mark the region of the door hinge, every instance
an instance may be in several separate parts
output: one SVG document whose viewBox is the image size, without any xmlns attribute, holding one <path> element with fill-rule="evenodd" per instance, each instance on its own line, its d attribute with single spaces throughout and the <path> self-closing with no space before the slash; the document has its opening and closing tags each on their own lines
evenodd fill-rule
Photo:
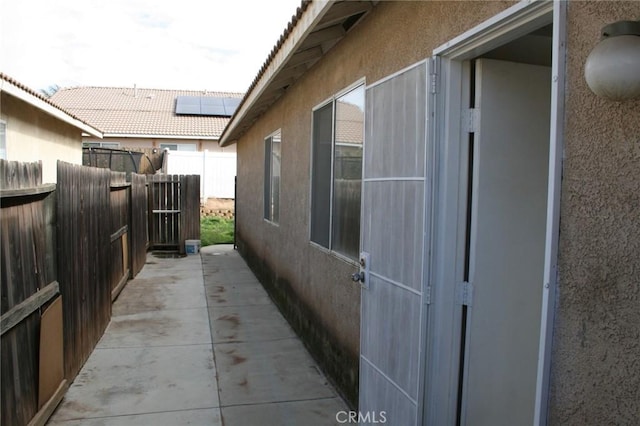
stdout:
<svg viewBox="0 0 640 426">
<path fill-rule="evenodd" d="M 430 78 L 429 82 L 430 86 L 430 93 L 435 94 L 439 92 L 439 86 L 440 64 L 440 57 L 436 56 L 429 59 L 429 74 Z"/>
<path fill-rule="evenodd" d="M 472 306 L 473 298 L 473 284 L 467 282 L 463 282 L 458 284 L 457 291 L 457 303 L 461 305 Z"/>
<path fill-rule="evenodd" d="M 427 305 L 431 304 L 432 301 L 431 296 L 432 287 L 430 286 L 426 286 L 424 292 L 424 304 L 428 304 Z"/>
<path fill-rule="evenodd" d="M 480 122 L 480 110 L 477 108 L 470 108 L 466 109 L 463 109 L 461 114 L 462 128 L 463 131 L 469 133 L 474 133 L 478 131 L 478 126 Z"/>
</svg>

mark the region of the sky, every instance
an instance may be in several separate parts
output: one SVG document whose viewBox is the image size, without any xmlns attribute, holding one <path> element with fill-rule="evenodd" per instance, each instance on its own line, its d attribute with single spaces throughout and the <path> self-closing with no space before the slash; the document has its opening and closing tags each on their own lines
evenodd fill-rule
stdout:
<svg viewBox="0 0 640 426">
<path fill-rule="evenodd" d="M 51 87 L 99 86 L 178 89 L 241 92 L 246 91 L 300 5 L 301 0 L 0 0 L 0 71 L 37 91 Z"/>
</svg>

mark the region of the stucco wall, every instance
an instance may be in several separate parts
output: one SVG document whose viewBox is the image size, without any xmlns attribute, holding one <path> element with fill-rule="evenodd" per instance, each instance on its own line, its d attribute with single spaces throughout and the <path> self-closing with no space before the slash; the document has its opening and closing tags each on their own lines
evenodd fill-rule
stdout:
<svg viewBox="0 0 640 426">
<path fill-rule="evenodd" d="M 74 164 L 82 164 L 81 130 L 49 115 L 19 99 L 2 92 L 1 104 L 1 117 L 6 123 L 7 160 L 16 161 L 34 161 L 41 160 L 43 168 L 43 183 L 55 183 L 57 179 L 57 159 Z"/>
<path fill-rule="evenodd" d="M 568 4 L 568 32 L 566 130 L 561 206 L 561 222 L 559 256 L 559 287 L 553 345 L 550 424 L 567 425 L 638 424 L 640 417 L 640 101 L 617 103 L 599 98 L 590 92 L 583 78 L 584 63 L 590 51 L 598 42 L 601 28 L 614 21 L 640 19 L 640 2 L 575 2 Z"/>
<path fill-rule="evenodd" d="M 309 244 L 310 142 L 312 108 L 363 77 L 369 84 L 430 56 L 434 48 L 505 9 L 513 2 L 381 2 L 373 12 L 301 79 L 241 138 L 238 144 L 238 188 L 236 218 L 238 225 L 239 249 L 280 304 L 281 308 L 324 368 L 353 403 L 357 398 L 360 310 L 359 287 L 350 280 L 350 275 L 357 270 L 356 266 Z M 282 128 L 282 153 L 280 223 L 277 227 L 263 220 L 264 138 Z"/>
</svg>

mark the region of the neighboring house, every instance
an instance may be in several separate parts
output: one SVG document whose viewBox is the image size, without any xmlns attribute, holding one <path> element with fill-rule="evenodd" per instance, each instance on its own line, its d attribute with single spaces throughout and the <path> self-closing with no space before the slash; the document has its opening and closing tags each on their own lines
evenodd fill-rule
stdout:
<svg viewBox="0 0 640 426">
<path fill-rule="evenodd" d="M 239 250 L 325 370 L 368 422 L 398 425 L 564 425 L 636 424 L 640 415 L 640 101 L 613 102 L 594 95 L 585 83 L 584 64 L 606 24 L 640 17 L 640 3 L 587 1 L 455 2 L 304 1 L 221 136 L 221 146 L 238 146 L 237 241 Z"/>
<path fill-rule="evenodd" d="M 90 123 L 104 133 L 104 138 L 100 141 L 89 135 L 83 139 L 85 146 L 111 148 L 151 148 L 181 151 L 216 151 L 235 152 L 235 148 L 219 148 L 218 141 L 221 133 L 242 97 L 240 93 L 153 89 L 102 87 L 74 87 L 61 89 L 52 95 L 51 101 Z"/>
<path fill-rule="evenodd" d="M 43 183 L 55 183 L 57 179 L 57 159 L 74 164 L 82 164 L 82 135 L 86 134 L 95 140 L 101 140 L 102 132 L 73 113 L 54 104 L 44 96 L 0 72 L 0 157 L 7 160 L 28 162 L 42 161 Z"/>
<path fill-rule="evenodd" d="M 234 146 L 222 148 L 218 143 L 220 135 L 240 101 L 243 94 L 236 93 L 177 90 L 99 87 L 76 87 L 60 89 L 50 99 L 102 130 L 104 134 L 103 140 L 97 140 L 89 135 L 84 136 L 84 147 L 120 149 L 144 149 L 153 153 L 157 150 L 169 150 L 170 154 L 165 158 L 163 169 L 168 174 L 201 174 L 201 198 L 234 198 L 236 153 Z M 103 154 L 110 159 L 110 152 Z"/>
</svg>

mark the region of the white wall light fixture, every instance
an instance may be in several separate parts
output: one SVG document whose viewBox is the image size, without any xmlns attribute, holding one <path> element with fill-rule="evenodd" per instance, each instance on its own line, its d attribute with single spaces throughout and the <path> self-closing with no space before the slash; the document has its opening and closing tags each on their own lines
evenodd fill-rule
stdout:
<svg viewBox="0 0 640 426">
<path fill-rule="evenodd" d="M 615 101 L 622 101 L 640 98 L 640 21 L 619 21 L 606 26 L 602 30 L 601 40 L 593 49 L 586 60 L 584 73 L 586 81 L 590 89 L 598 96 Z"/>
</svg>

